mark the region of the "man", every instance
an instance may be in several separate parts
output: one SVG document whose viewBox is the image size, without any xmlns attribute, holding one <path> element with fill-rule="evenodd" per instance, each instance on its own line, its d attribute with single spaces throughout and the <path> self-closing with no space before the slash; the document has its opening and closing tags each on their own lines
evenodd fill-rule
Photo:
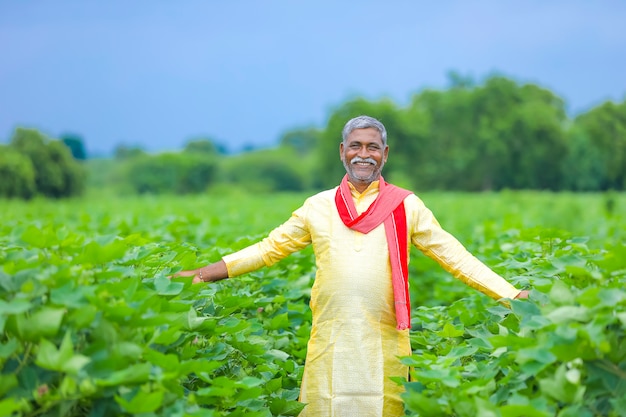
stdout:
<svg viewBox="0 0 626 417">
<path fill-rule="evenodd" d="M 317 272 L 311 294 L 312 326 L 301 387 L 301 401 L 308 404 L 300 415 L 312 417 L 343 416 L 404 416 L 403 404 L 399 396 L 403 389 L 391 380 L 392 376 L 407 376 L 409 370 L 397 358 L 411 354 L 409 337 L 410 313 L 407 272 L 408 252 L 412 243 L 460 280 L 494 298 L 527 298 L 529 292 L 518 290 L 475 258 L 454 238 L 440 227 L 433 215 L 415 194 L 384 182 L 381 173 L 389 152 L 385 127 L 376 119 L 366 116 L 359 116 L 347 122 L 342 132 L 343 140 L 340 144 L 340 156 L 347 173 L 339 186 L 310 197 L 292 216 L 288 221 L 274 230 L 261 242 L 225 257 L 219 262 L 191 271 L 182 271 L 177 275 L 194 277 L 194 282 L 218 280 L 243 274 L 274 263 L 312 243 L 316 259 Z"/>
</svg>

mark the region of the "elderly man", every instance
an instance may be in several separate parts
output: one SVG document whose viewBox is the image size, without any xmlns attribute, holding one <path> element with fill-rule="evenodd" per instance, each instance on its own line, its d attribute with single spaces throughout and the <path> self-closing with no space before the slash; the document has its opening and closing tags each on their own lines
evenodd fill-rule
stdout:
<svg viewBox="0 0 626 417">
<path fill-rule="evenodd" d="M 402 388 L 391 380 L 391 376 L 407 376 L 409 370 L 397 357 L 411 355 L 409 336 L 410 306 L 408 294 L 408 255 L 411 243 L 464 283 L 496 299 L 526 298 L 529 292 L 518 290 L 474 257 L 453 237 L 442 229 L 431 212 L 415 194 L 385 182 L 380 174 L 389 152 L 385 127 L 376 118 L 361 115 L 347 122 L 342 132 L 343 140 L 339 145 L 340 156 L 347 173 L 339 186 L 308 198 L 287 222 L 275 229 L 261 242 L 224 257 L 221 261 L 192 271 L 182 271 L 177 275 L 194 277 L 194 282 L 214 281 L 243 274 L 272 264 L 312 243 L 316 259 L 317 272 L 311 294 L 312 326 L 301 387 L 301 401 L 308 404 L 300 416 L 402 416 L 404 412 L 400 395 Z"/>
</svg>

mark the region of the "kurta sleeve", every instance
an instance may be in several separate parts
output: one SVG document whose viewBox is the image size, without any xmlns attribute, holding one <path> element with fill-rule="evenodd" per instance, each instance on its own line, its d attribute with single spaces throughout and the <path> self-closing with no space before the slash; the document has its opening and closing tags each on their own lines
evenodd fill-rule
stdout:
<svg viewBox="0 0 626 417">
<path fill-rule="evenodd" d="M 419 198 L 414 196 L 406 198 L 416 209 L 411 211 L 409 222 L 414 226 L 409 228 L 411 234 L 410 239 L 415 246 L 428 256 L 436 261 L 456 278 L 470 286 L 495 299 L 507 298 L 514 299 L 521 291 L 490 269 L 474 256 L 455 238 L 441 227 L 432 213 Z"/>
<path fill-rule="evenodd" d="M 272 265 L 292 253 L 302 249 L 311 243 L 311 235 L 306 220 L 306 214 L 308 210 L 308 204 L 306 201 L 305 204 L 294 212 L 288 221 L 270 232 L 268 236 L 259 242 L 234 253 L 224 256 L 223 259 L 226 265 L 229 277 L 233 277 L 247 273 L 263 267 Z"/>
</svg>

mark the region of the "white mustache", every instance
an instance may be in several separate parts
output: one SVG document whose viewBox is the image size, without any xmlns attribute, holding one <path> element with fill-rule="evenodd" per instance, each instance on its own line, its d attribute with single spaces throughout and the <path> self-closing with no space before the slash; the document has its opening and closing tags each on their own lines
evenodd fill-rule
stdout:
<svg viewBox="0 0 626 417">
<path fill-rule="evenodd" d="M 369 163 L 375 166 L 377 166 L 377 164 L 375 160 L 371 158 L 365 158 L 365 159 L 358 157 L 354 157 L 351 161 L 351 162 L 349 163 L 354 164 L 361 162 Z"/>
</svg>

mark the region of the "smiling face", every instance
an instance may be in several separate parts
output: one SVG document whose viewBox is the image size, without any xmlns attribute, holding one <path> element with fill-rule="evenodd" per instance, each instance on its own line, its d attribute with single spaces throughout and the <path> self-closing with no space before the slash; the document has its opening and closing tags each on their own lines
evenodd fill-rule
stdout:
<svg viewBox="0 0 626 417">
<path fill-rule="evenodd" d="M 388 155 L 388 147 L 383 143 L 380 132 L 374 128 L 354 129 L 347 137 L 345 141 L 340 144 L 340 155 L 348 176 L 349 180 L 360 193 L 368 187 L 370 183 L 378 179 Z"/>
</svg>

